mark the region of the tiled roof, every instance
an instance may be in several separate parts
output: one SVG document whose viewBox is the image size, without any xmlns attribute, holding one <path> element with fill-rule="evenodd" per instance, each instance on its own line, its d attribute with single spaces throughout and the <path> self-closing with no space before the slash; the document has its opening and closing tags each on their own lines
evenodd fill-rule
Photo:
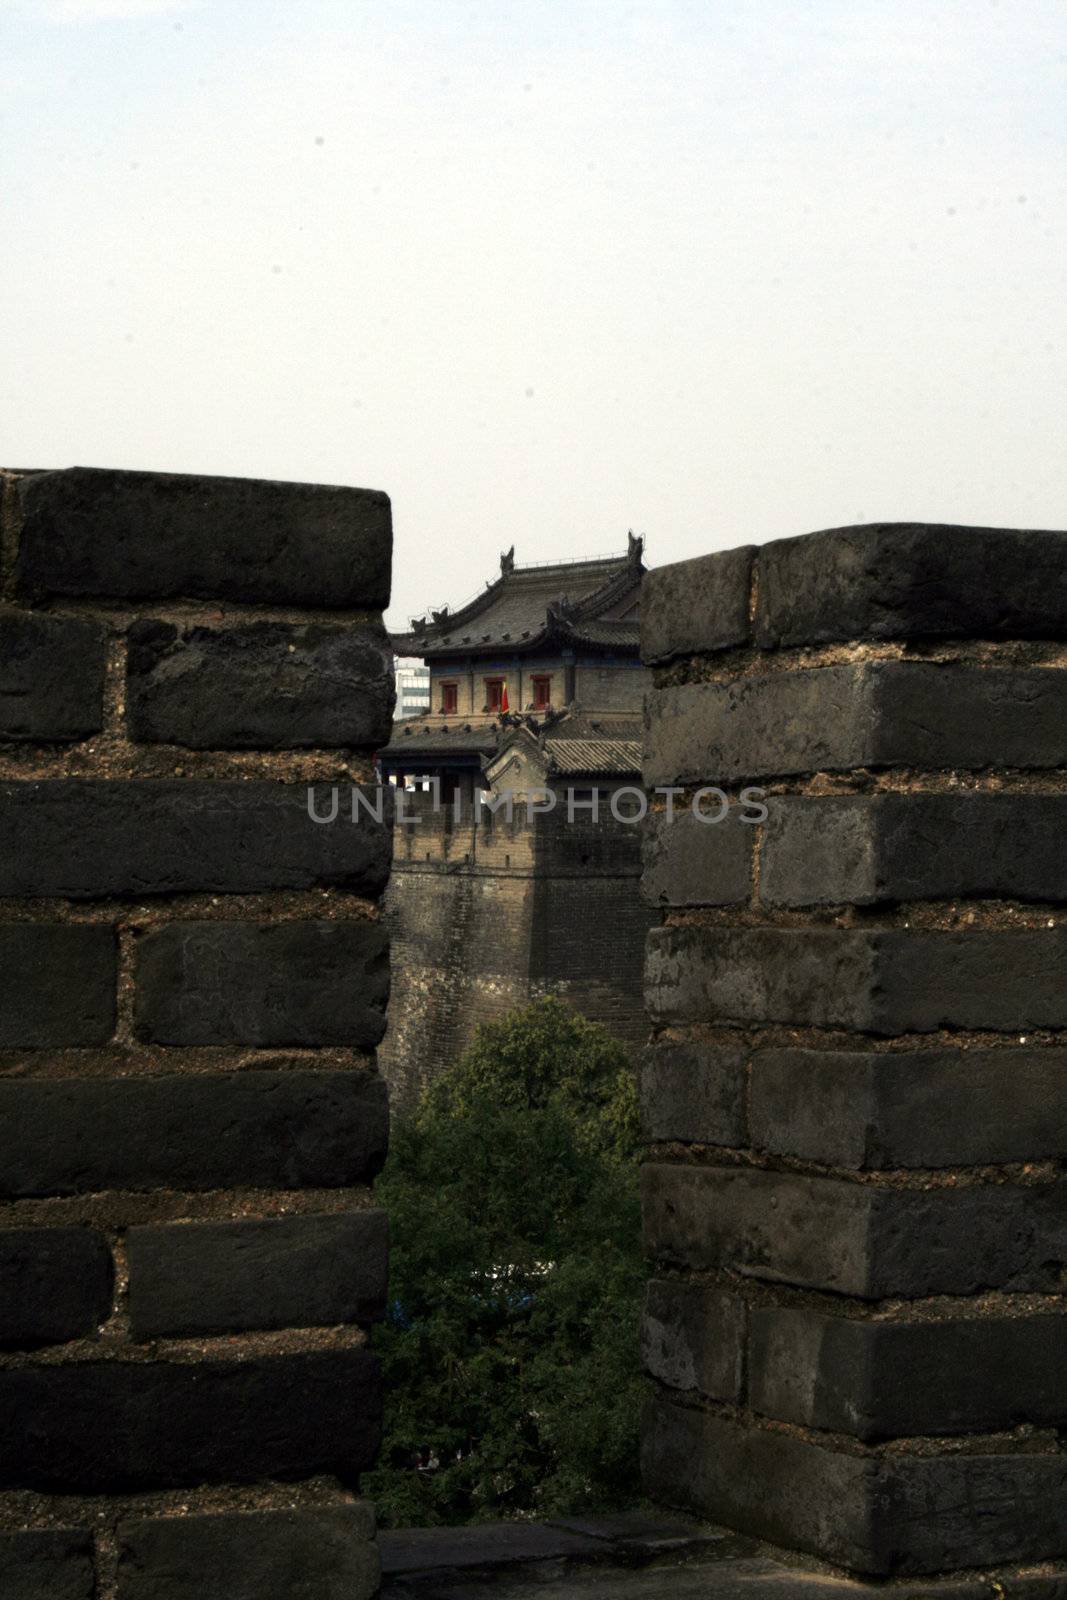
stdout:
<svg viewBox="0 0 1067 1600">
<path fill-rule="evenodd" d="M 504 565 L 500 577 L 456 613 L 443 612 L 416 622 L 408 633 L 393 635 L 393 647 L 398 653 L 423 657 L 443 653 L 474 653 L 487 650 L 524 650 L 549 634 L 554 627 L 568 634 L 587 628 L 586 617 L 595 620 L 598 608 L 616 603 L 627 590 L 638 585 L 643 575 L 640 541 L 634 541 L 627 555 L 523 568 Z M 635 623 L 596 624 L 614 630 L 602 642 L 635 647 L 639 641 Z"/>
<path fill-rule="evenodd" d="M 600 774 L 626 775 L 640 773 L 642 744 L 640 740 L 550 738 L 543 741 L 549 772 L 595 775 Z"/>
<path fill-rule="evenodd" d="M 569 630 L 577 642 L 585 641 L 598 644 L 619 646 L 625 648 L 638 647 L 640 643 L 640 623 L 636 621 L 581 621 L 573 624 Z"/>
<path fill-rule="evenodd" d="M 474 726 L 457 722 L 433 725 L 427 725 L 418 718 L 411 718 L 394 722 L 389 743 L 380 750 L 380 756 L 391 757 L 438 753 L 458 753 L 466 751 L 489 754 L 496 752 L 500 737 L 500 729 L 494 726 Z"/>
</svg>

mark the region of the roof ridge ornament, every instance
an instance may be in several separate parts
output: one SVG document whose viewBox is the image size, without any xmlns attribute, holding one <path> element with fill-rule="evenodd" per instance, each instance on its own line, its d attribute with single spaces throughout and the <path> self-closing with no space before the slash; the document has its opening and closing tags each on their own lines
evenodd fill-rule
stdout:
<svg viewBox="0 0 1067 1600">
<path fill-rule="evenodd" d="M 644 535 L 635 535 L 631 528 L 628 533 L 627 559 L 632 566 L 639 566 L 643 557 Z"/>
<path fill-rule="evenodd" d="M 515 545 L 513 544 L 507 552 L 502 552 L 500 556 L 500 572 L 503 577 L 515 571 Z"/>
</svg>

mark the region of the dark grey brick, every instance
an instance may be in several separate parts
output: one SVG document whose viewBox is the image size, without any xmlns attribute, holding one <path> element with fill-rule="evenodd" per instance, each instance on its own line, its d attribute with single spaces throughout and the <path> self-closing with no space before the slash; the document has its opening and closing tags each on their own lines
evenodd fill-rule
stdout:
<svg viewBox="0 0 1067 1600">
<path fill-rule="evenodd" d="M 0 1533 L 0 1593 L 4 1600 L 92 1600 L 95 1593 L 93 1535 L 82 1529 L 32 1530 Z"/>
<path fill-rule="evenodd" d="M 751 1065 L 749 1100 L 752 1143 L 759 1149 L 843 1167 L 894 1169 L 1058 1160 L 1067 1146 L 1067 1050 L 1008 1047 L 995 1050 L 958 1049 L 884 1053 L 785 1049 L 755 1052 Z"/>
<path fill-rule="evenodd" d="M 31 475 L 19 483 L 22 521 L 17 572 L 22 585 L 32 593 L 160 600 L 187 597 L 285 605 L 381 608 L 389 603 L 391 553 L 391 517 L 388 496 L 373 490 L 249 479 L 77 468 Z"/>
<path fill-rule="evenodd" d="M 647 1048 L 641 1055 L 639 1075 L 643 1138 L 652 1142 L 672 1141 L 738 1146 L 748 1143 L 745 1114 L 745 1051 L 697 1042 L 661 1041 Z"/>
<path fill-rule="evenodd" d="M 1067 900 L 1067 794 L 969 792 L 950 794 L 911 793 L 819 798 L 771 797 L 761 850 L 759 898 L 768 905 L 855 903 L 982 896 L 1044 901 Z"/>
<path fill-rule="evenodd" d="M 172 743 L 191 748 L 289 748 L 328 746 L 377 748 L 389 739 L 394 699 L 391 652 L 383 626 L 265 623 L 226 627 L 191 626 L 181 629 L 168 623 L 141 620 L 130 627 L 126 698 L 130 736 L 136 741 Z"/>
<path fill-rule="evenodd" d="M 696 1391 L 713 1398 L 731 1401 L 741 1400 L 745 1348 L 746 1310 L 743 1301 L 712 1286 L 662 1278 L 648 1283 L 641 1323 L 640 1337 L 642 1361 L 647 1373 L 669 1387 L 685 1391 Z"/>
<path fill-rule="evenodd" d="M 741 812 L 735 805 L 720 822 L 701 821 L 691 808 L 677 809 L 669 820 L 665 812 L 651 813 L 642 831 L 643 863 L 642 892 L 647 902 L 655 906 L 727 905 L 747 902 L 751 892 L 752 860 L 756 828 L 741 819 Z M 701 803 L 704 816 L 718 816 L 720 807 L 713 796 Z"/>
<path fill-rule="evenodd" d="M 930 770 L 1020 767 L 1046 769 L 1067 764 L 1067 672 L 1048 669 L 983 668 L 924 662 L 877 662 L 806 669 L 736 679 L 728 684 L 700 683 L 653 691 L 646 697 L 644 779 L 649 786 L 701 781 L 729 784 L 738 780 L 821 771 L 902 766 Z"/>
<path fill-rule="evenodd" d="M 742 1424 L 658 1399 L 652 1403 L 644 1432 L 642 1459 L 645 1493 L 656 1502 L 689 1510 L 774 1544 L 806 1551 L 855 1571 L 880 1576 L 941 1572 L 984 1565 L 1052 1559 L 1067 1553 L 1067 1455 L 955 1453 L 938 1456 L 870 1455 L 840 1452 L 784 1431 Z"/>
<path fill-rule="evenodd" d="M 871 1439 L 1006 1430 L 1025 1424 L 1060 1426 L 1067 1420 L 1067 1315 L 956 1317 L 943 1321 L 871 1321 L 829 1316 L 811 1310 L 774 1308 L 752 1311 L 748 1361 L 749 1403 L 759 1413 L 794 1424 Z"/>
<path fill-rule="evenodd" d="M 100 731 L 103 718 L 103 689 L 106 659 L 105 633 L 99 624 L 83 620 L 34 615 L 13 610 L 0 614 L 0 740 L 54 742 L 74 741 Z"/>
<path fill-rule="evenodd" d="M 274 1511 L 178 1516 L 120 1523 L 117 1600 L 274 1600 L 368 1600 L 377 1592 L 380 1562 L 373 1538 L 373 1517 L 367 1505 L 357 1502 Z"/>
<path fill-rule="evenodd" d="M 339 1045 L 368 1048 L 378 1044 L 385 1029 L 385 1006 L 389 991 L 388 936 L 381 922 L 313 920 L 276 923 L 176 922 L 142 936 L 136 952 L 136 1024 L 141 1035 L 164 1044 Z"/>
<path fill-rule="evenodd" d="M 747 546 L 666 565 L 648 572 L 642 586 L 642 659 L 649 664 L 667 661 L 675 656 L 714 651 L 746 643 L 749 636 L 749 598 L 754 547 Z"/>
<path fill-rule="evenodd" d="M 0 894 L 82 898 L 201 892 L 236 893 L 329 886 L 377 896 L 387 882 L 391 853 L 391 829 L 362 809 L 353 825 L 349 787 L 312 786 L 315 814 L 329 816 L 334 792 L 338 798 L 338 819 L 323 825 L 310 819 L 307 785 L 249 781 L 104 781 L 64 779 L 0 784 L 0 836 L 5 841 L 0 861 Z M 375 790 L 365 790 L 369 804 L 378 804 Z"/>
<path fill-rule="evenodd" d="M 921 636 L 992 638 L 1067 638 L 1067 536 L 1064 532 L 912 523 L 877 523 L 832 529 L 769 543 L 760 548 L 756 640 L 762 647 L 848 640 L 906 638 Z"/>
<path fill-rule="evenodd" d="M 538 1563 L 537 1575 L 542 1581 L 553 1569 L 547 1564 L 567 1560 L 602 1560 L 607 1552 L 596 1537 L 555 1525 L 516 1520 L 460 1526 L 410 1527 L 383 1531 L 380 1538 L 383 1574 L 417 1583 L 424 1575 L 447 1574 L 449 1578 L 470 1568 L 494 1569 L 497 1573 L 524 1563 Z M 458 1595 L 448 1583 L 448 1600 L 460 1600 L 461 1590 Z M 441 1593 L 435 1581 L 429 1593 L 435 1597 Z M 507 1580 L 518 1575 L 508 1571 Z"/>
<path fill-rule="evenodd" d="M 380 1167 L 385 1151 L 388 1123 L 387 1092 L 382 1079 L 364 1072 L 280 1070 L 116 1078 L 54 1079 L 0 1078 L 0 1194 L 11 1197 L 117 1190 L 342 1187 L 363 1181 Z"/>
<path fill-rule="evenodd" d="M 746 1275 L 871 1299 L 932 1294 L 967 1294 L 989 1289 L 1054 1292 L 1060 1287 L 1067 1225 L 1067 1185 L 1029 1186 L 1011 1184 L 914 1190 L 791 1173 L 651 1163 L 642 1172 L 645 1243 L 651 1259 L 698 1271 L 730 1269 Z"/>
<path fill-rule="evenodd" d="M 111 1308 L 113 1273 L 111 1253 L 106 1238 L 81 1226 L 0 1230 L 0 1345 L 23 1346 L 66 1341 L 90 1334 L 108 1317 Z"/>
<path fill-rule="evenodd" d="M 1067 929 L 1011 929 L 992 931 L 864 931 L 833 929 L 739 929 L 674 926 L 649 931 L 646 970 L 646 1000 L 653 1019 L 662 1023 L 710 1021 L 739 1023 L 776 1022 L 847 1028 L 883 1035 L 954 1027 L 1010 1031 L 1067 1026 L 1067 987 L 1063 980 L 1067 951 Z"/>
<path fill-rule="evenodd" d="M 0 1406 L 6 1425 L 0 1436 L 0 1485 L 56 1492 L 108 1493 L 209 1482 L 249 1481 L 336 1472 L 346 1477 L 370 1465 L 379 1444 L 382 1387 L 376 1357 L 359 1348 L 191 1362 L 107 1362 L 25 1367 L 0 1371 Z"/>
<path fill-rule="evenodd" d="M 135 1227 L 127 1235 L 130 1270 L 129 1309 L 134 1338 L 233 1332 L 257 1328 L 304 1327 L 364 1322 L 380 1317 L 384 1309 L 388 1239 L 385 1212 L 368 1210 L 346 1214 Z"/>
<path fill-rule="evenodd" d="M 0 923 L 0 970 L 4 979 L 0 995 L 0 1046 L 37 1048 L 102 1044 L 111 1038 L 115 1024 L 116 946 L 114 930 L 108 926 L 41 923 Z"/>
</svg>

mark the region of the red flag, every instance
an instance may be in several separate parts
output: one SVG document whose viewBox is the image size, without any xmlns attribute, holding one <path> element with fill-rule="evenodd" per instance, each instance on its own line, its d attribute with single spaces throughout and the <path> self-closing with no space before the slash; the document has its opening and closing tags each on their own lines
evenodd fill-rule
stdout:
<svg viewBox="0 0 1067 1600">
<path fill-rule="evenodd" d="M 506 680 L 502 687 L 502 693 L 500 709 L 502 713 L 509 713 L 509 705 Z"/>
</svg>

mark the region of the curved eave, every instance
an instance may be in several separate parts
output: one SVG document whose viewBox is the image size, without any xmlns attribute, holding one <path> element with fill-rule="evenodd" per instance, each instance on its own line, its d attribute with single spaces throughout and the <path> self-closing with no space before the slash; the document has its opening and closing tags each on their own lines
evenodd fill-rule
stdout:
<svg viewBox="0 0 1067 1600">
<path fill-rule="evenodd" d="M 512 654 L 525 654 L 540 648 L 554 639 L 553 630 L 547 625 L 527 638 L 472 640 L 468 643 L 458 642 L 454 639 L 446 645 L 441 639 L 428 636 L 391 635 L 391 643 L 395 652 L 419 657 L 426 661 L 451 658 L 463 659 L 474 656 L 498 656 Z"/>
</svg>

